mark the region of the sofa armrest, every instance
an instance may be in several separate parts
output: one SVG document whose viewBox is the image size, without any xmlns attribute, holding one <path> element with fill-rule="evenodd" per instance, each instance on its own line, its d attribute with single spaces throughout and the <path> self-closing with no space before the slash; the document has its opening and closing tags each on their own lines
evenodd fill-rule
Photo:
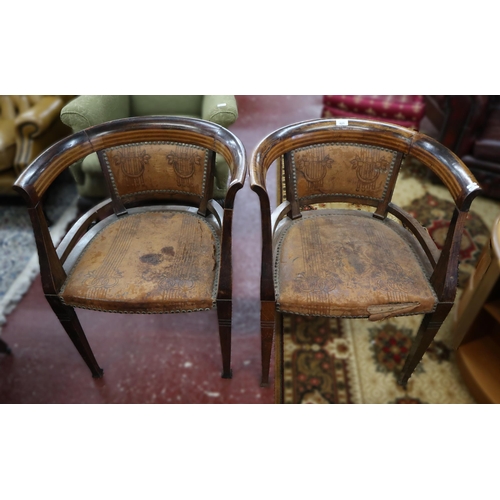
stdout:
<svg viewBox="0 0 500 500">
<path fill-rule="evenodd" d="M 71 128 L 73 133 L 78 132 L 86 128 L 106 122 L 115 119 L 128 117 L 130 107 L 129 100 L 129 96 L 125 95 L 80 95 L 63 107 L 60 114 L 62 122 Z"/>
<path fill-rule="evenodd" d="M 36 138 L 46 131 L 55 121 L 59 119 L 60 112 L 64 105 L 64 99 L 60 96 L 45 96 L 33 106 L 16 117 L 15 121 L 16 135 L 28 138 Z"/>
<path fill-rule="evenodd" d="M 210 121 L 225 127 L 227 128 L 235 122 L 238 117 L 238 112 L 236 100 L 233 95 L 205 95 L 203 100 L 202 109 L 202 119 Z"/>
</svg>

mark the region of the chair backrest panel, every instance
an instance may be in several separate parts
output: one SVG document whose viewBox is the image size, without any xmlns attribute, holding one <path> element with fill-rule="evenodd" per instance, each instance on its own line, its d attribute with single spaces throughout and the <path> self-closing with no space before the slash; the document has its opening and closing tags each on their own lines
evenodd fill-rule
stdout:
<svg viewBox="0 0 500 500">
<path fill-rule="evenodd" d="M 298 149 L 291 152 L 291 162 L 292 173 L 290 177 L 294 185 L 293 192 L 300 205 L 338 198 L 342 200 L 346 197 L 377 202 L 385 201 L 393 193 L 389 188 L 399 169 L 398 153 L 385 148 L 360 144 L 340 142 L 319 144 Z"/>
<path fill-rule="evenodd" d="M 209 174 L 209 150 L 195 145 L 182 143 L 162 141 L 150 141 L 116 146 L 103 151 L 102 156 L 104 164 L 102 166 L 107 172 L 106 178 L 110 181 L 110 188 L 115 196 L 121 198 L 123 202 L 132 199 L 136 200 L 144 198 L 161 198 L 168 194 L 193 195 L 201 200 L 204 196 Z"/>
</svg>

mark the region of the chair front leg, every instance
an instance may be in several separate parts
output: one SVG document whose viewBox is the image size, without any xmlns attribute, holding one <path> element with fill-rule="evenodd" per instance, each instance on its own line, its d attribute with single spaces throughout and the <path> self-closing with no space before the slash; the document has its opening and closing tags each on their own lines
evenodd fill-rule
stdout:
<svg viewBox="0 0 500 500">
<path fill-rule="evenodd" d="M 46 296 L 51 307 L 57 316 L 61 324 L 67 333 L 71 340 L 90 370 L 93 378 L 101 378 L 103 375 L 103 370 L 98 364 L 86 337 L 76 313 L 73 307 L 68 306 L 62 303 L 58 296 Z"/>
<path fill-rule="evenodd" d="M 275 349 L 275 380 L 274 384 L 275 392 L 275 404 L 282 404 L 284 401 L 284 349 L 283 314 L 277 310 L 275 313 L 275 343 L 274 341 Z"/>
<path fill-rule="evenodd" d="M 426 314 L 423 319 L 416 336 L 413 341 L 398 381 L 399 385 L 406 387 L 408 381 L 423 356 L 448 315 L 453 305 L 452 303 L 440 303 L 436 308 L 435 312 Z"/>
<path fill-rule="evenodd" d="M 261 387 L 268 387 L 269 383 L 269 375 L 271 355 L 274 331 L 275 327 L 275 302 L 261 301 L 261 349 L 262 371 Z"/>
<path fill-rule="evenodd" d="M 231 362 L 231 336 L 232 314 L 232 299 L 223 300 L 218 298 L 217 303 L 217 311 L 219 327 L 219 333 L 223 366 L 222 378 L 231 379 L 232 377 Z"/>
</svg>

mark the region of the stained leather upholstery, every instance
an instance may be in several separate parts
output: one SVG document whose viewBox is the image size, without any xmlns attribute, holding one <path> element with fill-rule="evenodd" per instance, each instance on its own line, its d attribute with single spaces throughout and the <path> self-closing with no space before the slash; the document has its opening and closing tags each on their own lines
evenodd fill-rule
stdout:
<svg viewBox="0 0 500 500">
<path fill-rule="evenodd" d="M 427 313 L 434 310 L 437 300 L 429 283 L 428 276 L 417 253 L 404 229 L 390 219 L 378 220 L 363 212 L 350 211 L 348 215 L 340 212 L 322 210 L 320 214 L 316 212 L 303 213 L 303 217 L 294 221 L 286 220 L 280 236 L 276 254 L 275 290 L 278 309 L 283 312 L 315 316 L 342 317 L 369 317 L 373 320 L 399 315 Z M 404 262 L 404 267 L 396 262 Z"/>
<path fill-rule="evenodd" d="M 60 294 L 65 304 L 77 307 L 111 312 L 150 313 L 161 313 L 195 311 L 215 308 L 219 255 L 220 249 L 219 238 L 213 226 L 204 218 L 193 213 L 170 210 L 155 210 L 120 217 L 100 230 L 93 240 L 88 244 L 71 270 Z"/>
</svg>

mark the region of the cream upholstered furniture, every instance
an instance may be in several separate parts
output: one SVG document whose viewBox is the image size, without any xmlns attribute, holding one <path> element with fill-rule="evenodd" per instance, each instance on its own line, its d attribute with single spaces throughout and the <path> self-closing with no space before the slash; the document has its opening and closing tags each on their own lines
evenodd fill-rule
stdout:
<svg viewBox="0 0 500 500">
<path fill-rule="evenodd" d="M 356 119 L 319 119 L 289 125 L 273 132 L 259 143 L 253 154 L 250 169 L 251 187 L 259 195 L 261 207 L 262 241 L 261 300 L 262 385 L 268 382 L 273 332 L 281 336 L 281 317 L 283 313 L 310 316 L 365 318 L 374 321 L 405 315 L 423 315 L 423 320 L 399 378 L 399 383 L 405 385 L 453 305 L 457 286 L 459 247 L 469 206 L 480 189 L 472 174 L 452 152 L 434 140 L 413 130 L 392 124 Z M 401 162 L 406 155 L 412 155 L 438 175 L 450 191 L 456 206 L 443 249 L 439 251 L 429 234 L 413 217 L 391 202 Z M 284 169 L 286 200 L 271 214 L 270 200 L 266 188 L 266 173 L 276 159 Z M 321 208 L 320 203 L 332 204 L 333 208 Z M 315 203 L 318 210 L 307 210 Z"/>
<path fill-rule="evenodd" d="M 95 377 L 100 377 L 102 373 L 87 340 L 74 309 L 79 308 L 119 313 L 178 313 L 217 309 L 223 365 L 223 378 L 230 378 L 232 297 L 231 244 L 232 211 L 236 193 L 243 186 L 246 172 L 245 150 L 238 138 L 222 126 L 203 120 L 182 117 L 138 117 L 112 121 L 86 129 L 72 135 L 45 151 L 17 180 L 15 186 L 28 203 L 37 245 L 43 289 L 48 302 Z M 111 197 L 91 209 L 72 226 L 58 247 L 54 248 L 43 210 L 43 195 L 62 171 L 93 152 L 97 154 Z M 215 156 L 218 152 L 229 164 L 230 180 L 223 209 L 212 198 Z"/>
<path fill-rule="evenodd" d="M 127 117 L 159 115 L 172 115 L 199 118 L 213 122 L 227 128 L 233 124 L 238 116 L 238 111 L 235 97 L 230 95 L 81 95 L 62 109 L 61 114 L 61 120 L 75 132 L 108 121 Z M 71 167 L 71 171 L 76 181 L 81 205 L 88 207 L 109 196 L 96 154 L 91 154 Z M 216 169 L 214 185 L 214 199 L 222 200 L 227 192 L 228 166 L 222 155 L 216 155 Z"/>
<path fill-rule="evenodd" d="M 25 95 L 2 95 L 0 99 L 0 196 L 17 196 L 12 187 L 14 182 L 23 170 L 43 151 L 52 144 L 70 133 L 72 131 L 60 121 L 60 112 L 63 107 L 73 96 L 47 96 Z"/>
</svg>

